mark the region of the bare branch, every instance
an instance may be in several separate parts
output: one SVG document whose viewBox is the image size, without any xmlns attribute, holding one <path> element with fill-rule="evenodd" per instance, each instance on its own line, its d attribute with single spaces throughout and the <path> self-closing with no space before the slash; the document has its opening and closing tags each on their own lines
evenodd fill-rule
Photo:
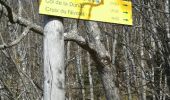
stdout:
<svg viewBox="0 0 170 100">
<path fill-rule="evenodd" d="M 43 28 L 40 26 L 24 18 L 20 16 L 21 17 L 17 17 L 17 23 L 21 25 L 28 26 L 29 26 L 31 30 L 41 35 L 43 35 Z"/>
<path fill-rule="evenodd" d="M 17 39 L 12 42 L 8 44 L 2 43 L 4 44 L 0 45 L 0 49 L 3 49 L 11 47 L 18 44 L 20 42 L 21 42 L 22 39 L 28 34 L 30 27 L 26 27 L 23 32 Z"/>
<path fill-rule="evenodd" d="M 92 55 L 96 58 L 100 58 L 98 59 L 98 63 L 100 62 L 102 64 L 110 64 L 111 60 L 111 57 L 110 57 L 108 52 L 105 48 L 103 44 L 102 44 L 100 40 L 101 38 L 101 32 L 99 28 L 97 23 L 96 22 L 88 21 L 86 22 L 85 22 L 87 30 L 87 31 L 89 37 L 89 41 L 91 45 L 92 44 L 91 46 L 97 54 L 96 55 L 92 54 L 90 55 Z"/>
<path fill-rule="evenodd" d="M 71 41 L 82 44 L 82 45 L 87 43 L 86 42 L 86 41 L 83 37 L 78 35 L 76 30 L 73 30 L 67 33 L 64 33 L 65 42 L 66 41 Z"/>
<path fill-rule="evenodd" d="M 10 22 L 13 23 L 16 21 L 15 16 L 14 18 L 13 12 L 11 8 L 4 0 L 0 0 L 0 4 L 2 4 L 6 9 L 8 13 L 8 17 Z"/>
<path fill-rule="evenodd" d="M 14 13 L 11 8 L 5 1 L 1 0 L 0 0 L 0 4 L 2 5 L 6 8 L 7 12 L 4 12 L 7 14 L 8 18 L 11 23 L 17 23 L 21 25 L 26 26 L 26 27 L 29 26 L 31 30 L 39 34 L 43 35 L 43 28 L 40 26 L 22 17 Z"/>
<path fill-rule="evenodd" d="M 107 53 L 108 52 L 102 52 L 105 51 L 103 47 L 100 43 L 101 42 L 95 39 L 96 40 L 96 43 L 92 43 L 86 41 L 83 37 L 78 35 L 77 32 L 77 30 L 72 30 L 71 32 L 67 33 L 64 34 L 65 40 L 68 41 L 73 41 L 75 42 L 83 48 L 89 52 L 91 52 L 91 54 L 96 55 L 95 57 L 99 55 L 101 57 L 98 57 L 104 60 L 104 61 L 108 60 L 107 63 L 108 63 L 108 61 L 110 62 L 110 58 Z M 0 4 L 1 4 L 6 7 L 8 15 L 8 17 L 11 23 L 17 23 L 24 26 L 29 27 L 30 27 L 31 30 L 42 35 L 43 35 L 43 28 L 40 26 L 32 22 L 31 22 L 24 18 L 20 16 L 18 16 L 15 14 L 7 3 L 1 0 L 0 0 Z M 25 35 L 24 34 L 28 32 L 27 31 L 26 29 L 25 32 L 23 32 L 23 35 L 22 35 L 17 39 L 11 43 L 10 43 L 7 45 L 0 45 L 0 49 L 2 49 L 13 46 L 20 42 Z M 96 44 L 97 42 L 97 47 L 96 49 Z M 94 32 L 97 33 L 99 32 Z"/>
</svg>

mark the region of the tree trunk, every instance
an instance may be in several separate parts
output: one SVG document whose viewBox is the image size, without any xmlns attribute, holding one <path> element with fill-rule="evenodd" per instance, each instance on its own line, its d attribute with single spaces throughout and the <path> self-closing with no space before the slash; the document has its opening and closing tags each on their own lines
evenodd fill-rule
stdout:
<svg viewBox="0 0 170 100">
<path fill-rule="evenodd" d="M 160 94 L 159 99 L 160 100 L 162 100 L 163 93 L 162 90 L 163 90 L 162 86 L 163 88 L 162 84 L 163 78 L 162 80 L 162 75 L 163 73 L 161 69 L 160 76 L 159 84 L 160 86 L 159 85 L 160 91 L 159 96 Z"/>
<path fill-rule="evenodd" d="M 165 4 L 165 11 L 167 14 L 166 15 L 168 20 L 165 22 L 166 26 L 167 36 L 169 40 L 170 38 L 170 20 L 169 16 L 170 18 L 169 12 L 170 14 L 170 2 L 169 4 L 170 1 L 168 0 L 164 0 L 166 1 Z M 169 46 L 170 45 L 170 41 L 168 41 Z"/>
<path fill-rule="evenodd" d="M 165 0 L 165 11 L 167 14 L 166 13 L 167 18 L 166 23 L 165 21 L 167 35 L 168 44 L 168 48 L 170 48 L 170 40 L 169 42 L 170 38 L 170 14 L 169 16 L 170 10 L 170 1 L 169 0 Z M 166 68 L 166 70 L 169 70 L 165 72 L 168 72 L 166 73 L 167 77 L 167 83 L 170 91 L 170 74 L 167 74 L 170 73 L 170 68 Z M 169 60 L 170 62 L 170 55 L 169 53 L 167 60 L 168 58 L 168 63 L 170 64 Z M 170 66 L 169 65 L 169 67 L 170 67 Z"/>
<path fill-rule="evenodd" d="M 72 92 L 70 87 L 71 83 L 70 85 L 71 81 L 70 83 L 69 78 L 70 73 L 69 72 L 69 67 L 68 69 L 69 65 L 69 62 L 71 57 L 70 56 L 70 50 L 71 52 L 70 47 L 71 43 L 69 42 L 67 42 L 66 47 L 66 64 L 65 71 L 66 75 L 65 73 L 66 77 L 65 75 L 66 79 L 65 78 L 66 82 L 66 85 L 68 85 L 67 90 L 68 95 L 67 93 L 67 99 L 65 100 L 69 99 L 67 100 L 71 100 L 72 96 L 71 95 Z"/>
<path fill-rule="evenodd" d="M 63 25 L 61 21 L 61 19 L 49 17 L 46 17 L 45 21 L 44 34 L 44 75 L 45 79 L 44 80 L 44 100 L 65 100 L 65 82 L 64 57 L 64 42 L 63 31 L 64 33 Z"/>
<path fill-rule="evenodd" d="M 81 88 L 80 96 L 82 93 L 82 97 L 79 97 L 83 100 L 85 100 L 85 93 L 84 84 L 83 73 L 82 62 L 81 53 L 81 49 L 78 45 L 77 49 L 76 60 L 77 77 L 77 80 L 79 81 L 77 81 L 79 85 L 79 88 Z"/>
<path fill-rule="evenodd" d="M 143 58 L 144 60 L 144 40 L 143 42 L 144 34 L 141 32 L 143 32 L 141 28 L 141 31 L 139 35 L 140 35 L 140 57 L 141 55 L 140 63 L 141 69 L 140 67 L 141 71 L 141 86 L 142 84 L 141 89 L 141 100 L 146 100 L 146 87 L 147 89 L 146 84 L 145 70 L 145 66 Z M 142 18 L 140 21 L 142 25 Z"/>
<path fill-rule="evenodd" d="M 128 55 L 129 52 L 127 47 L 126 46 L 130 47 L 129 42 L 129 34 L 125 32 L 125 28 L 124 30 L 124 42 L 126 43 L 123 43 L 127 45 L 125 46 L 123 46 L 124 57 L 125 61 L 125 66 L 124 64 L 126 71 L 126 80 L 127 88 L 128 96 L 128 100 L 132 100 L 131 90 L 130 79 L 130 60 L 132 59 L 128 59 L 131 57 Z"/>
<path fill-rule="evenodd" d="M 89 53 L 87 54 L 88 64 L 88 73 L 89 77 L 90 89 L 90 100 L 94 100 L 93 86 L 93 80 L 92 75 L 91 64 L 90 66 L 91 62 L 91 61 Z"/>
<path fill-rule="evenodd" d="M 152 75 L 151 73 L 152 77 L 151 81 L 152 83 L 153 89 L 152 90 L 152 94 L 153 100 L 156 100 L 155 91 L 155 87 L 154 89 L 155 85 L 154 83 L 155 81 L 155 76 L 154 78 L 155 74 L 155 69 L 153 65 L 152 67 Z M 150 59 L 152 59 L 151 57 Z"/>
<path fill-rule="evenodd" d="M 111 67 L 109 66 L 97 66 L 97 69 L 102 81 L 102 85 L 103 85 L 106 97 L 107 100 L 120 100 L 118 93 L 119 95 L 118 91 L 118 88 L 116 86 L 114 80 L 113 82 L 114 78 L 113 75 L 113 71 Z"/>
<path fill-rule="evenodd" d="M 166 100 L 167 90 L 168 86 L 167 88 L 167 76 L 165 74 L 164 79 L 164 84 L 163 93 L 164 91 L 163 96 L 163 100 Z"/>
<path fill-rule="evenodd" d="M 99 28 L 97 23 L 96 22 L 88 21 L 85 23 L 86 25 L 87 32 L 89 36 L 89 43 L 90 43 L 92 47 L 96 48 L 98 50 L 97 52 L 92 50 L 89 51 L 89 53 L 94 61 L 95 61 L 98 73 L 99 73 L 102 83 L 103 87 L 104 87 L 105 95 L 107 100 L 120 100 L 120 99 L 119 95 L 118 90 L 115 84 L 115 80 L 114 80 L 115 78 L 113 73 L 115 73 L 115 70 L 112 69 L 116 67 L 113 65 L 115 67 L 111 67 L 112 65 L 110 60 L 109 62 L 110 57 L 107 51 L 104 46 L 101 42 L 100 40 L 101 38 L 101 32 Z M 85 49 L 87 49 L 86 47 Z"/>
<path fill-rule="evenodd" d="M 115 65 L 116 52 L 117 41 L 118 35 L 115 30 L 114 37 L 112 39 L 113 42 L 112 43 L 113 48 L 112 51 L 112 64 Z"/>
</svg>

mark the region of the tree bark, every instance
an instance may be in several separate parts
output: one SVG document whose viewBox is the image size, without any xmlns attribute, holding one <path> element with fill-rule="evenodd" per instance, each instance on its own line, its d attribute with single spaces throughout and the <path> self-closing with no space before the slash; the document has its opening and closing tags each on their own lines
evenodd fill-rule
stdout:
<svg viewBox="0 0 170 100">
<path fill-rule="evenodd" d="M 112 48 L 113 46 L 112 53 L 112 64 L 115 65 L 116 52 L 117 41 L 118 35 L 117 33 L 114 33 L 114 38 L 112 38 Z"/>
<path fill-rule="evenodd" d="M 127 47 L 125 47 L 128 46 L 129 47 L 130 46 L 129 43 L 129 34 L 125 32 L 125 28 L 124 30 L 124 42 L 126 43 L 123 43 L 127 45 L 125 46 L 124 46 L 123 47 L 124 56 L 125 62 L 124 67 L 125 65 L 126 73 L 126 80 L 127 88 L 128 96 L 128 100 L 132 100 L 131 90 L 130 79 L 130 59 L 131 61 L 129 54 L 128 56 L 129 52 Z"/>
<path fill-rule="evenodd" d="M 111 67 L 109 66 L 97 66 L 97 69 L 102 81 L 102 85 L 103 85 L 106 97 L 107 100 L 120 100 L 119 96 L 118 89 L 115 84 L 114 80 L 113 71 Z"/>
<path fill-rule="evenodd" d="M 87 57 L 88 61 L 87 59 L 88 63 L 88 73 L 90 86 L 90 100 L 94 100 L 94 96 L 93 85 L 93 80 L 92 73 L 92 69 L 90 63 L 91 65 L 91 61 L 89 53 L 87 53 Z"/>
<path fill-rule="evenodd" d="M 170 1 L 169 0 L 165 0 L 165 12 L 169 14 L 166 14 L 167 18 L 166 23 L 165 21 L 166 28 L 167 36 L 168 44 L 167 42 L 168 46 L 167 44 L 168 48 L 170 48 L 170 14 L 169 16 L 170 10 Z M 167 72 L 166 70 L 167 74 L 166 73 L 167 76 L 167 83 L 170 91 L 170 74 L 168 74 L 170 71 L 170 65 L 169 67 L 169 68 L 166 68 Z M 169 53 L 167 60 L 168 58 L 168 63 L 170 64 L 170 55 Z"/>
<path fill-rule="evenodd" d="M 82 95 L 81 99 L 84 100 L 85 100 L 85 94 L 84 83 L 83 74 L 83 70 L 82 66 L 83 68 L 82 63 L 81 53 L 81 49 L 78 45 L 77 49 L 76 60 L 77 77 L 77 80 L 79 81 L 77 81 L 80 87 L 78 87 L 82 89 L 81 90 L 80 96 L 82 93 Z"/>
<path fill-rule="evenodd" d="M 141 28 L 141 31 L 139 35 L 140 35 L 140 57 L 141 55 L 140 63 L 141 69 L 140 67 L 141 77 L 141 86 L 142 84 L 141 89 L 141 100 L 146 100 L 146 87 L 147 89 L 146 85 L 146 81 L 145 70 L 145 66 L 143 58 L 144 60 L 144 42 L 143 38 L 144 38 L 143 30 Z M 142 18 L 140 21 L 143 26 L 142 22 Z"/>
<path fill-rule="evenodd" d="M 102 82 L 103 88 L 104 86 L 105 95 L 107 100 L 120 100 L 120 99 L 117 87 L 116 88 L 114 77 L 115 69 L 114 71 L 112 66 L 111 68 L 112 64 L 111 66 L 110 56 L 107 55 L 109 55 L 103 44 L 102 44 L 100 40 L 101 39 L 100 35 L 101 37 L 101 32 L 99 28 L 97 23 L 95 22 L 89 21 L 85 23 L 86 25 L 87 30 L 89 34 L 88 33 L 89 37 L 89 43 L 92 45 L 89 45 L 97 49 L 98 50 L 97 52 L 92 50 L 89 51 L 89 55 L 90 54 L 92 58 L 96 63 L 97 70 L 100 76 Z M 86 47 L 85 49 L 87 49 Z"/>
<path fill-rule="evenodd" d="M 170 20 L 169 16 L 170 18 L 169 12 L 170 14 L 170 2 L 169 4 L 170 1 L 169 0 L 165 0 L 165 12 L 169 14 L 166 14 L 167 18 L 167 21 L 165 22 L 167 34 L 167 38 L 170 39 Z M 170 45 L 170 41 L 168 41 L 169 46 Z"/>
<path fill-rule="evenodd" d="M 65 80 L 64 56 L 64 40 L 63 31 L 64 33 L 63 25 L 61 19 L 57 18 L 47 17 L 45 19 L 44 36 L 44 78 L 45 76 L 44 83 L 44 100 L 65 100 Z"/>
</svg>

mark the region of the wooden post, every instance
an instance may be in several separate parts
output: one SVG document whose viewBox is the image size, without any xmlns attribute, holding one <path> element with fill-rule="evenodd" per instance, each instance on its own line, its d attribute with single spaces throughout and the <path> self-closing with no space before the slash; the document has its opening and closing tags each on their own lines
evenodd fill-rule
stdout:
<svg viewBox="0 0 170 100">
<path fill-rule="evenodd" d="M 64 32 L 63 25 L 61 19 L 52 17 L 45 17 L 44 37 L 44 79 L 44 95 L 43 99 L 46 100 L 65 100 L 65 78 L 64 61 L 64 38 L 63 34 Z"/>
</svg>

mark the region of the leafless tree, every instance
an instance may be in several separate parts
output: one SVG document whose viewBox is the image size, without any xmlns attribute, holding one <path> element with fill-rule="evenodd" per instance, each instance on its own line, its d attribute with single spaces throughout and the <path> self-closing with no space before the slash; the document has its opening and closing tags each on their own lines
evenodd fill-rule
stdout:
<svg viewBox="0 0 170 100">
<path fill-rule="evenodd" d="M 38 14 L 38 0 L 0 0 L 0 100 L 40 100 L 43 96 L 52 98 L 44 98 L 44 100 L 52 100 L 60 97 L 56 96 L 61 95 L 61 100 L 65 98 L 69 100 L 89 99 L 93 100 L 170 100 L 170 36 L 169 30 L 170 28 L 169 10 L 170 12 L 169 0 L 156 1 L 154 0 L 132 0 L 133 8 L 133 25 L 131 26 L 82 20 L 65 18 L 57 19 L 57 17 L 48 16 L 49 20 L 44 20 L 47 16 Z M 57 90 L 54 83 L 60 82 L 60 88 L 58 87 L 60 92 L 54 93 Z M 44 75 L 50 75 L 49 80 L 47 77 L 43 78 Z M 60 73 L 62 77 L 58 77 L 56 73 Z M 55 72 L 58 67 L 62 68 L 57 72 Z M 55 73 L 48 73 L 43 70 L 49 71 Z M 56 41 L 60 38 L 63 41 Z M 64 49 L 64 40 L 65 42 L 65 52 Z M 58 81 L 57 78 L 63 80 Z M 51 33 L 55 34 L 54 37 Z M 59 55 L 61 56 L 59 60 Z"/>
</svg>

